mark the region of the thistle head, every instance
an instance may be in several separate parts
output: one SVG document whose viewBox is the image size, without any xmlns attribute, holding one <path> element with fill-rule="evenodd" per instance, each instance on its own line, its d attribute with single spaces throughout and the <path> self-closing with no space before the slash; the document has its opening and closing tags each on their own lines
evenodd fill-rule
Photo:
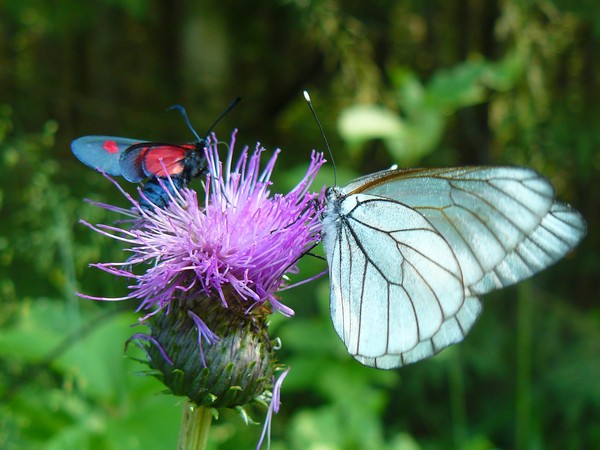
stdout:
<svg viewBox="0 0 600 450">
<path fill-rule="evenodd" d="M 163 181 L 171 201 L 165 207 L 143 208 L 132 197 L 133 210 L 104 206 L 134 216 L 133 224 L 126 228 L 87 225 L 99 232 L 125 242 L 131 257 L 124 263 L 101 263 L 94 266 L 115 275 L 131 280 L 129 295 L 116 300 L 140 300 L 141 321 L 149 325 L 150 333 L 135 335 L 145 342 L 150 365 L 173 393 L 186 396 L 199 405 L 218 407 L 238 407 L 260 397 L 271 386 L 276 365 L 273 343 L 267 329 L 269 313 L 277 312 L 290 316 L 294 311 L 280 301 L 277 292 L 288 284 L 287 274 L 297 273 L 297 260 L 318 242 L 324 191 L 310 192 L 310 186 L 324 161 L 323 155 L 313 152 L 308 172 L 288 194 L 272 194 L 270 180 L 279 151 L 275 152 L 262 169 L 260 163 L 264 149 L 258 145 L 252 154 L 246 146 L 234 163 L 235 132 L 225 158 L 220 159 L 216 138 L 209 139 L 205 150 L 208 172 L 203 183 L 204 193 L 188 189 L 168 189 L 170 180 Z"/>
</svg>

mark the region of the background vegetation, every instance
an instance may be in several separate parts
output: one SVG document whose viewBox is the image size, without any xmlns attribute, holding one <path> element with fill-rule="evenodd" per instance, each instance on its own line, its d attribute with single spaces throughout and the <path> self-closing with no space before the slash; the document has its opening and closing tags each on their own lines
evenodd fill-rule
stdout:
<svg viewBox="0 0 600 450">
<path fill-rule="evenodd" d="M 161 394 L 162 387 L 150 377 L 139 376 L 145 367 L 124 356 L 123 346 L 135 321 L 132 304 L 102 304 L 76 299 L 75 290 L 101 296 L 122 296 L 127 288 L 87 266 L 90 262 L 125 259 L 118 245 L 77 224 L 80 216 L 93 223 L 113 221 L 115 217 L 82 201 L 86 197 L 126 206 L 115 187 L 72 157 L 69 141 L 84 134 L 108 134 L 179 143 L 194 139 L 178 114 L 164 112 L 168 105 L 183 103 L 200 134 L 236 95 L 244 101 L 217 126 L 222 140 L 237 126 L 239 142 L 283 148 L 275 188 L 284 191 L 305 170 L 310 150 L 324 145 L 300 92 L 308 87 L 333 148 L 340 173 L 338 182 L 392 165 L 518 164 L 534 167 L 552 180 L 559 196 L 584 212 L 590 231 L 582 245 L 561 262 L 530 281 L 485 297 L 484 314 L 466 341 L 429 360 L 393 372 L 364 368 L 348 356 L 329 322 L 326 278 L 284 293 L 284 300 L 298 312 L 295 318 L 273 320 L 273 333 L 283 340 L 280 359 L 293 368 L 283 388 L 283 407 L 273 424 L 273 449 L 579 449 L 600 448 L 600 327 L 598 230 L 600 197 L 600 97 L 600 3 L 594 0 L 415 0 L 395 1 L 285 0 L 261 2 L 154 0 L 42 1 L 5 0 L 0 3 L 0 299 L 0 447 L 4 449 L 126 449 L 175 448 L 181 400 Z M 211 430 L 211 449 L 255 448 L 261 427 L 244 425 L 236 414 L 225 412 Z M 309 276 L 325 269 L 322 261 L 304 258 L 302 274 Z M 332 184 L 331 169 L 326 169 L 320 182 Z M 251 415 L 261 421 L 266 412 L 258 407 Z"/>
</svg>

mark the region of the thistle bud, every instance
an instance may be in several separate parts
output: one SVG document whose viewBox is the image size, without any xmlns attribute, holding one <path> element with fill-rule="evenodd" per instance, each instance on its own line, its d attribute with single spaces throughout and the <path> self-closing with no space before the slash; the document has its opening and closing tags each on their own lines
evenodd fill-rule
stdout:
<svg viewBox="0 0 600 450">
<path fill-rule="evenodd" d="M 157 370 L 157 375 L 173 394 L 187 397 L 197 405 L 218 408 L 233 408 L 244 405 L 259 397 L 271 385 L 274 371 L 274 350 L 268 334 L 266 314 L 253 311 L 247 315 L 241 307 L 225 307 L 219 302 L 207 297 L 189 298 L 172 301 L 170 311 L 162 311 L 150 319 L 150 335 L 159 345 L 147 344 L 150 367 Z M 212 340 L 199 338 L 198 322 L 193 319 L 194 315 L 202 318 L 205 327 L 217 336 Z"/>
</svg>

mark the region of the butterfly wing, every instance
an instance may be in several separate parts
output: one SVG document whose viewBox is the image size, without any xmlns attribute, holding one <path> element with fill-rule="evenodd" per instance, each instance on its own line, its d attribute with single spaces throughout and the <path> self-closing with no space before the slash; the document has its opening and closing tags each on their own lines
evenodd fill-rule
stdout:
<svg viewBox="0 0 600 450">
<path fill-rule="evenodd" d="M 363 364 L 381 368 L 393 368 L 431 356 L 452 343 L 459 342 L 472 326 L 480 311 L 480 304 L 476 298 L 465 298 L 461 268 L 451 248 L 437 230 L 418 212 L 396 201 L 376 196 L 357 194 L 330 201 L 323 225 L 324 229 L 323 241 L 330 269 L 331 297 L 331 315 L 336 330 L 352 355 Z"/>
<path fill-rule="evenodd" d="M 71 143 L 71 147 L 74 154 L 81 162 L 92 168 L 106 173 L 113 176 L 120 176 L 122 173 L 119 163 L 119 159 L 124 151 L 131 146 L 142 141 L 139 140 L 126 138 L 106 136 L 86 136 L 76 139 Z"/>
<path fill-rule="evenodd" d="M 582 216 L 573 208 L 555 199 L 553 186 L 547 179 L 532 169 L 516 167 L 467 167 L 400 171 L 376 174 L 384 176 L 366 188 L 365 193 L 393 198 L 420 212 L 440 233 L 449 244 L 456 255 L 463 273 L 466 294 L 480 295 L 525 279 L 557 261 L 576 245 L 586 234 L 586 225 Z"/>
<path fill-rule="evenodd" d="M 330 268 L 332 317 L 336 330 L 353 356 L 362 363 L 373 367 L 394 368 L 431 356 L 447 346 L 462 340 L 479 315 L 481 308 L 477 295 L 514 283 L 531 275 L 559 259 L 585 235 L 585 222 L 576 210 L 554 199 L 554 192 L 549 182 L 535 171 L 519 168 L 474 168 L 385 171 L 356 180 L 340 191 L 333 190 L 325 213 L 323 241 Z"/>
</svg>

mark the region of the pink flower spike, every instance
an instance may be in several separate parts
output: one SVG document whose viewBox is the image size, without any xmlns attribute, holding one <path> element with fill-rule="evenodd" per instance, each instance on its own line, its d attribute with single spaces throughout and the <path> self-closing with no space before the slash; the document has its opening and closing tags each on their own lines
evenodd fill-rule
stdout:
<svg viewBox="0 0 600 450">
<path fill-rule="evenodd" d="M 267 448 L 271 447 L 270 446 L 270 442 L 271 426 L 273 413 L 278 413 L 281 402 L 280 401 L 281 389 L 283 382 L 285 378 L 289 372 L 290 368 L 288 368 L 282 372 L 275 383 L 273 388 L 271 400 L 261 435 L 258 443 L 256 448 L 259 450 L 266 436 L 267 439 Z"/>
<path fill-rule="evenodd" d="M 192 311 L 188 310 L 188 315 L 194 322 L 198 331 L 198 346 L 200 350 L 201 354 L 201 359 L 204 367 L 206 367 L 206 363 L 202 347 L 202 341 L 205 340 L 209 346 L 217 342 L 220 338 L 208 328 L 202 319 L 196 314 Z"/>
</svg>

